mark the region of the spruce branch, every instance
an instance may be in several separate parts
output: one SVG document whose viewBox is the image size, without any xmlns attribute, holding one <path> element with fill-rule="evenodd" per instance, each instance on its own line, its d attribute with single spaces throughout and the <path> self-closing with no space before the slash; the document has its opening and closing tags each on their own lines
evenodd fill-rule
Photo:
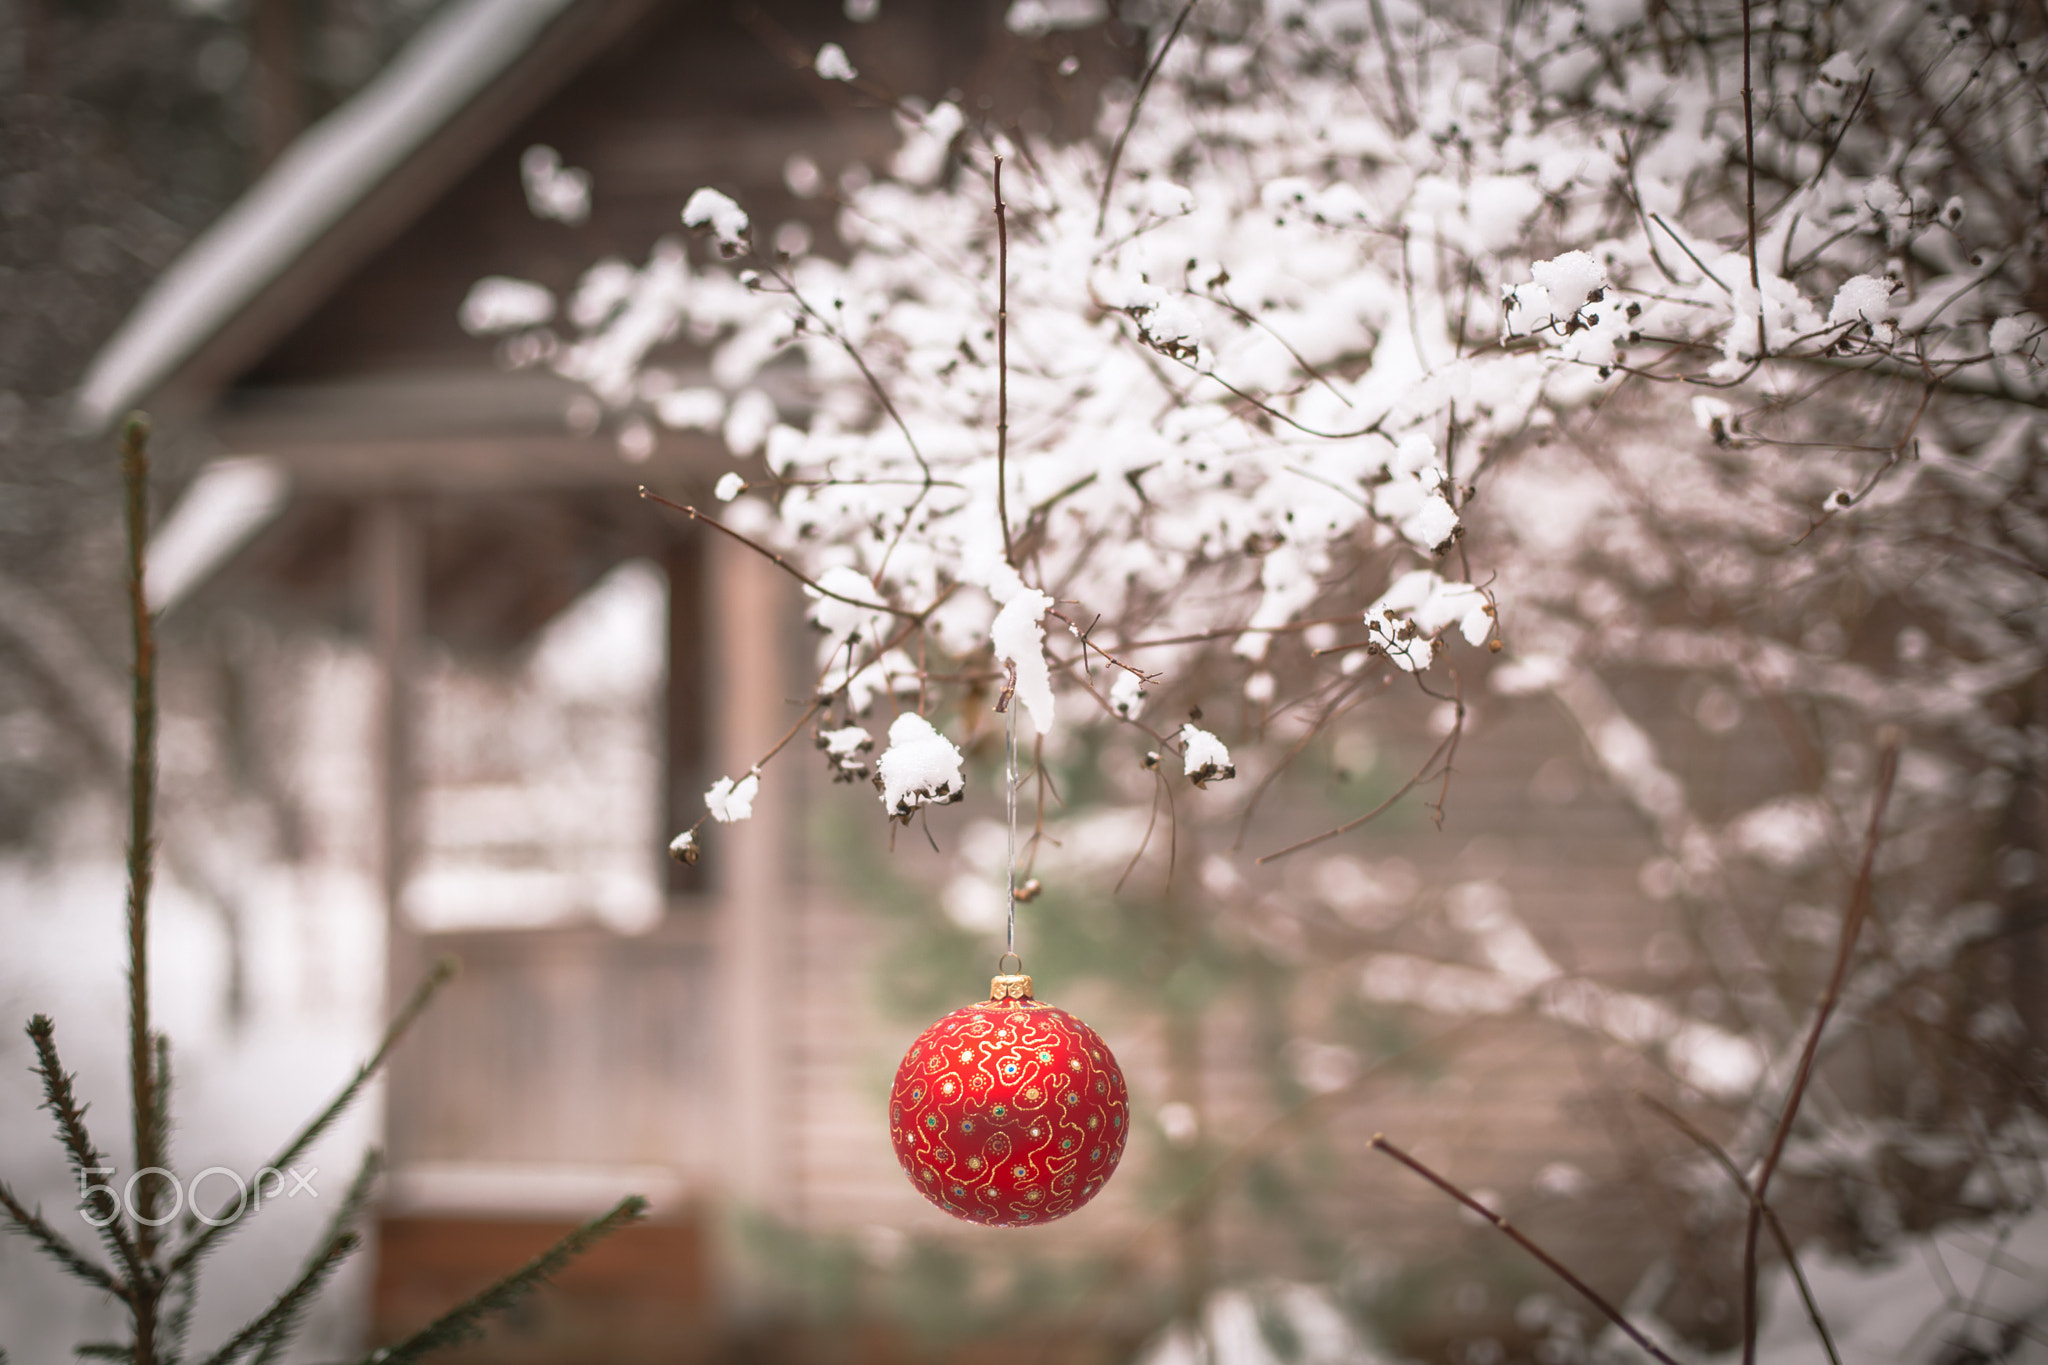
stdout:
<svg viewBox="0 0 2048 1365">
<path fill-rule="evenodd" d="M 170 1172 L 170 1038 L 160 1030 L 150 1036 L 152 1044 L 150 1060 L 150 1150 L 156 1154 L 155 1164 Z M 162 1181 L 158 1181 L 158 1193 L 162 1193 Z M 142 1181 L 136 1185 L 138 1190 L 148 1181 Z M 137 1166 L 137 1171 L 143 1171 L 146 1166 Z"/>
<path fill-rule="evenodd" d="M 625 1198 L 608 1213 L 576 1229 L 527 1265 L 454 1308 L 396 1346 L 379 1349 L 362 1358 L 358 1365 L 400 1365 L 433 1351 L 481 1339 L 484 1319 L 511 1309 L 601 1238 L 644 1217 L 648 1201 L 636 1195 Z"/>
<path fill-rule="evenodd" d="M 125 1300 L 129 1297 L 126 1288 L 105 1268 L 88 1258 L 47 1224 L 37 1211 L 26 1208 L 4 1182 L 0 1182 L 0 1208 L 6 1211 L 9 1228 L 33 1240 L 56 1262 L 71 1275 Z M 0 1355 L 0 1365 L 4 1365 L 4 1355 Z"/>
<path fill-rule="evenodd" d="M 341 1262 L 359 1245 L 360 1238 L 353 1232 L 345 1232 L 328 1241 L 294 1283 L 260 1316 L 245 1327 L 204 1361 L 202 1365 L 230 1365 L 282 1327 L 286 1331 Z"/>
<path fill-rule="evenodd" d="M 166 1278 L 161 1303 L 174 1304 L 163 1317 L 164 1360 L 174 1365 L 184 1357 L 198 1295 L 195 1271 L 188 1270 Z"/>
<path fill-rule="evenodd" d="M 323 1111 L 314 1117 L 267 1165 L 280 1171 L 288 1168 L 333 1125 L 385 1063 L 389 1055 L 441 988 L 457 974 L 458 962 L 452 957 L 440 958 L 387 1028 L 377 1048 Z M 220 1239 L 243 1220 L 231 1216 L 234 1205 L 224 1204 L 213 1222 L 176 1253 L 167 1270 L 171 1275 L 186 1269 L 212 1249 Z"/>
<path fill-rule="evenodd" d="M 382 1168 L 381 1151 L 373 1148 L 365 1153 L 356 1175 L 318 1242 L 316 1248 L 328 1248 L 354 1230 L 354 1225 L 367 1204 L 376 1179 Z M 273 1365 L 296 1332 L 310 1303 L 310 1298 L 301 1300 L 297 1307 L 277 1319 L 265 1337 L 250 1365 Z M 302 1278 L 315 1270 L 325 1251 L 317 1249 L 302 1271 Z"/>
<path fill-rule="evenodd" d="M 128 850 L 129 1061 L 136 1170 L 162 1166 L 155 1050 L 150 1026 L 148 920 L 153 873 L 158 724 L 153 623 L 144 588 L 148 522 L 148 418 L 133 412 L 122 425 L 120 467 L 124 486 L 133 659 L 133 738 L 130 769 L 130 822 Z M 156 1193 L 144 1183 L 137 1186 L 135 1257 L 146 1266 L 153 1258 L 157 1232 L 149 1222 L 156 1216 Z M 137 1361 L 154 1358 L 148 1332 L 138 1325 Z"/>
<path fill-rule="evenodd" d="M 169 1167 L 171 1158 L 170 1144 L 172 1077 L 169 1037 L 159 1030 L 153 1034 L 153 1054 L 154 1070 L 152 1082 L 153 1110 L 150 1116 L 151 1140 L 159 1164 Z"/>
<path fill-rule="evenodd" d="M 73 1086 L 74 1077 L 63 1069 L 54 1041 L 54 1023 L 48 1016 L 39 1014 L 33 1017 L 26 1029 L 37 1056 L 35 1071 L 43 1083 L 44 1106 L 56 1120 L 59 1137 L 84 1195 L 93 1190 L 108 1190 L 108 1216 L 98 1231 L 125 1271 L 130 1285 L 142 1282 L 143 1261 L 119 1214 L 118 1204 L 104 1180 L 95 1180 L 107 1169 L 85 1126 L 86 1106 L 79 1103 Z"/>
</svg>

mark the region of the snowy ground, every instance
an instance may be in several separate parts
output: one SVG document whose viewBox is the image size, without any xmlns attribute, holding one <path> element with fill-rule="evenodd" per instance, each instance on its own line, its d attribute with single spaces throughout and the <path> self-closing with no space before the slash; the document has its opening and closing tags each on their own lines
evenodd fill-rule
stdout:
<svg viewBox="0 0 2048 1365">
<path fill-rule="evenodd" d="M 2026 1214 L 1945 1229 L 1933 1236 L 1906 1239 L 1883 1261 L 1861 1264 L 1808 1253 L 1801 1262 L 1845 1365 L 2048 1365 L 2048 1205 Z M 1156 1336 L 1138 1356 L 1138 1365 L 1379 1365 L 1391 1358 L 1374 1350 L 1347 1325 L 1328 1293 L 1318 1287 L 1278 1283 L 1219 1291 L 1206 1302 L 1196 1331 L 1179 1323 Z M 1578 1335 L 1579 1306 L 1560 1285 L 1558 1292 L 1533 1294 L 1516 1312 L 1523 1325 L 1546 1336 L 1537 1346 L 1538 1358 L 1559 1365 L 1591 1359 L 1604 1365 L 1647 1365 L 1649 1358 L 1611 1329 L 1587 1352 Z M 1765 1313 L 1758 1340 L 1758 1365 L 1827 1365 L 1828 1358 L 1788 1275 L 1780 1271 L 1764 1282 Z M 1453 1350 L 1470 1362 L 1507 1360 L 1497 1341 L 1482 1338 Z M 1702 1365 L 1734 1365 L 1740 1350 L 1702 1361 Z M 1681 1362 L 1703 1359 L 1678 1344 L 1668 1351 Z M 1643 1323 L 1666 1344 L 1674 1335 Z M 1266 1323 L 1273 1318 L 1285 1323 L 1277 1335 Z M 1275 1335 L 1293 1339 L 1284 1351 Z"/>
<path fill-rule="evenodd" d="M 382 920 L 370 887 L 337 874 L 257 872 L 246 932 L 250 988 L 244 1018 L 230 1022 L 225 1009 L 226 950 L 219 921 L 169 885 L 159 897 L 152 947 L 155 1019 L 172 1038 L 175 1097 L 174 1160 L 186 1175 L 215 1165 L 253 1171 L 346 1079 L 371 1046 L 382 1006 Z M 52 1015 L 64 1063 L 77 1074 L 95 1141 L 126 1174 L 132 1167 L 126 1100 L 123 869 L 109 856 L 0 864 L 0 1175 L 82 1246 L 100 1250 L 76 1210 L 76 1193 L 29 1070 L 33 1055 L 21 1027 L 33 1012 Z M 275 1199 L 208 1263 L 194 1326 L 194 1343 L 210 1349 L 286 1285 L 348 1182 L 377 1122 L 374 1093 L 302 1162 L 315 1193 Z M 23 1364 L 66 1359 L 80 1341 L 117 1339 L 119 1316 L 112 1301 L 59 1274 L 24 1239 L 0 1236 L 0 1348 Z M 369 1268 L 362 1260 L 347 1269 L 310 1317 L 294 1359 L 330 1358 L 350 1347 Z M 206 1186 L 209 1204 L 232 1188 L 216 1176 Z"/>
<path fill-rule="evenodd" d="M 1803 1263 L 1823 1315 L 1836 1339 L 1844 1365 L 1937 1364 L 2002 1361 L 2017 1365 L 2048 1365 L 2048 1208 L 2038 1206 L 2027 1215 L 1947 1228 L 1933 1237 L 1904 1240 L 1883 1263 L 1865 1265 L 1809 1256 Z M 1769 1309 L 1760 1334 L 1758 1356 L 1763 1365 L 1825 1365 L 1826 1355 L 1788 1277 L 1781 1274 L 1770 1286 Z"/>
</svg>

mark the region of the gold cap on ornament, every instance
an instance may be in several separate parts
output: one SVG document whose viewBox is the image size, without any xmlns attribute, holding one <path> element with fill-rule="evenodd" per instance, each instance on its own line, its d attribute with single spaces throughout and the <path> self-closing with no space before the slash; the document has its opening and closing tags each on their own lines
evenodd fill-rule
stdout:
<svg viewBox="0 0 2048 1365">
<path fill-rule="evenodd" d="M 1033 997 L 1032 977 L 1021 974 L 998 974 L 991 979 L 990 1002 L 1032 1001 Z"/>
</svg>

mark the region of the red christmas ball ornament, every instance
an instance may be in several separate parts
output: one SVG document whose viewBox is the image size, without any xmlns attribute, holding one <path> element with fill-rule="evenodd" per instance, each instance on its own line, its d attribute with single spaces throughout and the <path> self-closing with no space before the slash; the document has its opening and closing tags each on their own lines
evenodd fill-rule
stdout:
<svg viewBox="0 0 2048 1365">
<path fill-rule="evenodd" d="M 993 978 L 990 999 L 950 1013 L 927 1028 L 908 1049 L 897 1071 L 890 1102 L 891 1137 L 899 1161 L 917 1190 L 945 1212 L 968 1221 L 1002 1227 L 1032 1226 L 1061 1218 L 1091 1201 L 1118 1165 L 1129 1131 L 1128 1091 L 1122 1071 L 1099 1034 L 1068 1012 L 1034 1000 L 1029 976 L 1005 974 Z"/>
</svg>

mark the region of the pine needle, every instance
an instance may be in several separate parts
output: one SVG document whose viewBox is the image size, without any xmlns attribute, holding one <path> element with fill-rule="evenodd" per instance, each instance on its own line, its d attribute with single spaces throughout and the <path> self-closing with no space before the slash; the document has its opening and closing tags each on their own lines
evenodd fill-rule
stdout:
<svg viewBox="0 0 2048 1365">
<path fill-rule="evenodd" d="M 382 1167 L 381 1153 L 374 1148 L 366 1153 L 347 1192 L 316 1245 L 322 1247 L 330 1246 L 353 1231 L 354 1225 L 367 1203 L 376 1178 Z M 311 1300 L 303 1300 L 294 1311 L 279 1319 L 269 1332 L 251 1365 L 273 1365 L 298 1329 Z M 312 1273 L 322 1253 L 317 1251 L 303 1273 Z"/>
<path fill-rule="evenodd" d="M 510 1310 L 604 1236 L 645 1216 L 648 1205 L 643 1196 L 629 1196 L 605 1215 L 574 1230 L 526 1266 L 449 1311 L 401 1343 L 369 1353 L 358 1365 L 397 1365 L 417 1359 L 430 1352 L 481 1339 L 487 1317 Z"/>
<path fill-rule="evenodd" d="M 38 1057 L 35 1072 L 43 1084 L 44 1106 L 56 1120 L 58 1135 L 82 1190 L 106 1190 L 109 1215 L 98 1232 L 126 1271 L 130 1284 L 139 1281 L 141 1263 L 135 1245 L 122 1223 L 112 1190 L 101 1178 L 108 1167 L 85 1127 L 86 1106 L 79 1104 L 73 1085 L 74 1077 L 64 1070 L 54 1043 L 54 1023 L 46 1014 L 33 1016 L 26 1030 Z M 74 1274 L 80 1274 L 76 1263 L 84 1263 L 75 1251 L 57 1258 Z M 45 1235 L 30 1231 L 54 1255 L 54 1231 Z M 32 1227 L 10 1208 L 10 1212 L 24 1229 Z"/>
<path fill-rule="evenodd" d="M 353 1232 L 345 1232 L 330 1241 L 313 1259 L 298 1279 L 260 1316 L 245 1327 L 204 1361 L 202 1365 L 230 1365 L 278 1329 L 294 1322 L 331 1274 L 361 1241 Z"/>
<path fill-rule="evenodd" d="M 321 1113 L 308 1123 L 290 1143 L 266 1164 L 270 1169 L 285 1170 L 307 1151 L 348 1108 L 439 990 L 455 975 L 459 965 L 453 957 L 444 957 L 437 963 L 389 1025 L 376 1050 Z M 215 1221 L 180 1250 L 171 1260 L 167 1273 L 174 1274 L 191 1266 L 243 1220 L 228 1216 L 232 1206 L 223 1206 Z"/>
<path fill-rule="evenodd" d="M 37 1212 L 23 1206 L 5 1183 L 0 1181 L 0 1208 L 4 1208 L 8 1217 L 8 1227 L 25 1235 L 42 1247 L 46 1254 L 70 1274 L 105 1291 L 126 1299 L 127 1291 L 111 1272 L 88 1258 L 48 1225 Z M 0 1365 L 4 1365 L 4 1356 L 0 1356 Z"/>
</svg>

